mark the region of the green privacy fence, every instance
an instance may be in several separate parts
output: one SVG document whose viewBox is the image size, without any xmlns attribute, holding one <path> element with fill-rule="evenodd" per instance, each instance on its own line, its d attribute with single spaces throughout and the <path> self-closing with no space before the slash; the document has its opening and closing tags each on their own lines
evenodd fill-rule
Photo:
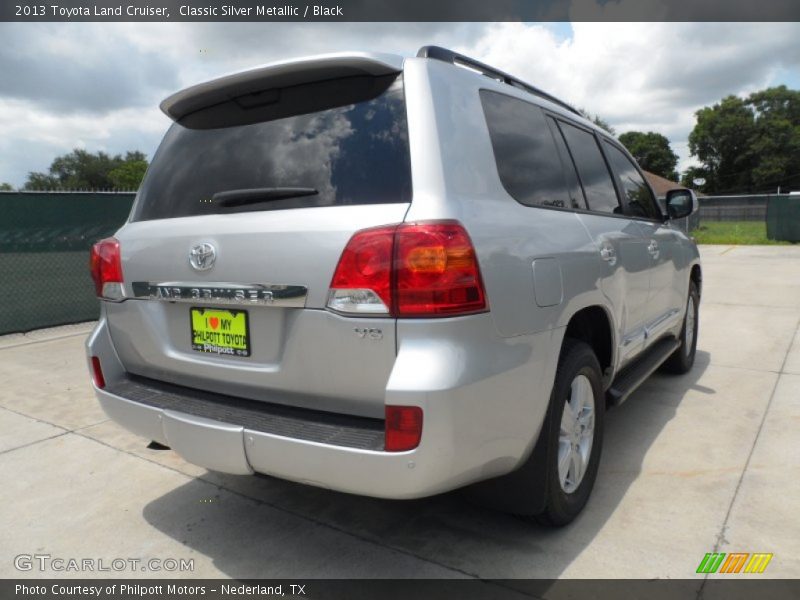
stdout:
<svg viewBox="0 0 800 600">
<path fill-rule="evenodd" d="M 127 218 L 134 198 L 134 193 L 79 192 L 0 192 L 0 335 L 46 327 L 96 319 L 100 310 L 88 268 L 89 249 L 94 242 L 115 232 Z"/>
<path fill-rule="evenodd" d="M 772 196 L 768 199 L 766 217 L 768 239 L 795 242 L 800 242 L 800 194 L 790 194 L 792 195 Z"/>
</svg>

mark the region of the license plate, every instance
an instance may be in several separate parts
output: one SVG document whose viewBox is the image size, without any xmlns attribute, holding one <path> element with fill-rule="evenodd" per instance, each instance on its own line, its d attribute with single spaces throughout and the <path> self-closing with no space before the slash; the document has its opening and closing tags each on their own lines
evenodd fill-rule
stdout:
<svg viewBox="0 0 800 600">
<path fill-rule="evenodd" d="M 199 308 L 191 308 L 191 321 L 192 349 L 196 351 L 222 355 L 243 356 L 250 356 L 250 346 L 247 310 L 226 310 Z"/>
</svg>

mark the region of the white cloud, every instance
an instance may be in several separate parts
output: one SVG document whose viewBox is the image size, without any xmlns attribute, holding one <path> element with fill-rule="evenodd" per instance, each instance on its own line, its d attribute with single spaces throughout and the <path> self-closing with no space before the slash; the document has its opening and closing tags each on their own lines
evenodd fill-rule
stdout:
<svg viewBox="0 0 800 600">
<path fill-rule="evenodd" d="M 169 121 L 158 112 L 157 105 L 168 93 L 222 74 L 289 57 L 345 50 L 374 50 L 410 54 L 426 43 L 452 45 L 479 34 L 485 24 L 421 23 L 312 23 L 290 24 L 238 23 L 62 23 L 58 24 L 0 23 L 0 110 L 5 109 L 0 119 L 0 179 L 21 187 L 30 171 L 45 171 L 55 157 L 76 147 L 114 152 L 139 149 L 151 157 Z M 30 52 L 33 43 L 39 51 Z"/>
<path fill-rule="evenodd" d="M 727 23 L 573 23 L 572 39 L 559 39 L 541 24 L 499 23 L 489 25 L 481 38 L 461 48 L 464 53 L 474 55 L 605 119 L 620 133 L 629 130 L 652 130 L 667 135 L 681 158 L 680 169 L 690 165 L 687 138 L 694 124 L 694 112 L 703 106 L 712 104 L 728 94 L 745 94 L 772 84 L 777 73 L 789 71 L 796 73 L 800 64 L 800 25 L 795 23 L 775 24 Z"/>
<path fill-rule="evenodd" d="M 0 73 L 0 131 L 0 180 L 22 185 L 29 170 L 46 170 L 53 158 L 76 147 L 114 152 L 137 149 L 151 155 L 169 122 L 156 108 L 163 97 L 179 88 L 235 70 L 293 56 L 345 50 L 377 50 L 411 55 L 425 43 L 449 46 L 516 75 L 609 121 L 620 133 L 630 129 L 659 131 L 668 137 L 681 157 L 680 169 L 690 164 L 686 139 L 694 123 L 694 111 L 729 94 L 744 94 L 785 80 L 800 81 L 800 24 L 700 23 L 579 23 L 572 23 L 572 37 L 554 33 L 562 28 L 539 24 L 505 23 L 310 23 L 292 24 L 232 23 L 0 24 Z M 657 11 L 663 8 L 664 0 L 636 0 Z M 603 18 L 612 18 L 618 4 L 606 3 Z M 32 43 L 39 51 L 30 53 Z"/>
<path fill-rule="evenodd" d="M 156 107 L 119 109 L 99 116 L 85 113 L 60 114 L 37 107 L 16 99 L 0 99 L 0 130 L 3 134 L 0 138 L 0 181 L 8 181 L 18 186 L 23 184 L 29 171 L 46 171 L 53 159 L 76 148 L 84 148 L 93 151 L 104 151 L 111 154 L 119 154 L 129 150 L 140 149 L 151 155 L 170 122 Z"/>
<path fill-rule="evenodd" d="M 175 65 L 149 48 L 134 45 L 127 37 L 100 23 L 28 24 L 0 23 L 0 39 L 4 40 L 0 52 L 0 97 L 26 100 L 32 107 L 44 107 L 61 114 L 80 112 L 96 114 L 131 106 L 149 106 L 151 96 L 164 94 L 178 86 Z"/>
</svg>

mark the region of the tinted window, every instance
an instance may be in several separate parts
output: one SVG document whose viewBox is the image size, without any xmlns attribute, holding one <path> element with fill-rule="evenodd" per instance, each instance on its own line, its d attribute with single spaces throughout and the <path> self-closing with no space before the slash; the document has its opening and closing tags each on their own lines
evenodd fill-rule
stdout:
<svg viewBox="0 0 800 600">
<path fill-rule="evenodd" d="M 542 112 L 537 106 L 495 92 L 481 90 L 480 94 L 500 179 L 507 192 L 522 204 L 562 207 L 571 207 L 567 192 L 563 168 L 555 147 L 553 137 Z"/>
<path fill-rule="evenodd" d="M 547 117 L 548 124 L 551 129 L 559 156 L 563 165 L 567 183 L 569 195 L 573 208 L 586 209 L 586 202 L 578 179 L 576 170 L 556 121 L 551 117 Z"/>
<path fill-rule="evenodd" d="M 176 123 L 168 131 L 143 182 L 133 214 L 134 221 L 209 214 L 322 206 L 410 202 L 411 182 L 407 127 L 402 82 L 399 78 L 386 91 L 371 99 L 321 111 L 256 123 L 211 129 L 192 129 Z M 275 187 L 282 188 L 314 188 L 318 194 L 226 207 L 211 199 L 217 192 Z"/>
<path fill-rule="evenodd" d="M 593 211 L 612 213 L 620 213 L 619 203 L 610 173 L 593 134 L 563 122 L 559 122 L 579 175 L 589 209 Z"/>
<path fill-rule="evenodd" d="M 631 160 L 620 150 L 612 144 L 605 142 L 606 153 L 623 191 L 623 213 L 630 216 L 652 219 L 661 219 L 660 211 L 655 203 L 651 190 Z"/>
</svg>

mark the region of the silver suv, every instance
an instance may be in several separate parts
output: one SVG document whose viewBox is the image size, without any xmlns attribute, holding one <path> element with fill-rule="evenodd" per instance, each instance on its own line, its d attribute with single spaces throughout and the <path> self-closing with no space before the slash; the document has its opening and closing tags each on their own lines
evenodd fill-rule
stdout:
<svg viewBox="0 0 800 600">
<path fill-rule="evenodd" d="M 335 490 L 392 499 L 418 498 L 464 487 L 493 506 L 555 525 L 569 523 L 585 505 L 598 472 L 605 408 L 621 403 L 659 366 L 681 374 L 693 367 L 702 277 L 697 247 L 674 222 L 696 210 L 697 200 L 688 189 L 669 192 L 663 212 L 637 164 L 620 144 L 564 102 L 503 72 L 440 47 L 423 47 L 415 58 L 359 53 L 329 55 L 273 64 L 190 87 L 166 99 L 160 107 L 174 121 L 155 156 L 125 226 L 92 249 L 92 271 L 103 310 L 86 346 L 97 397 L 108 415 L 126 428 L 208 469 L 235 474 L 262 473 Z"/>
</svg>

